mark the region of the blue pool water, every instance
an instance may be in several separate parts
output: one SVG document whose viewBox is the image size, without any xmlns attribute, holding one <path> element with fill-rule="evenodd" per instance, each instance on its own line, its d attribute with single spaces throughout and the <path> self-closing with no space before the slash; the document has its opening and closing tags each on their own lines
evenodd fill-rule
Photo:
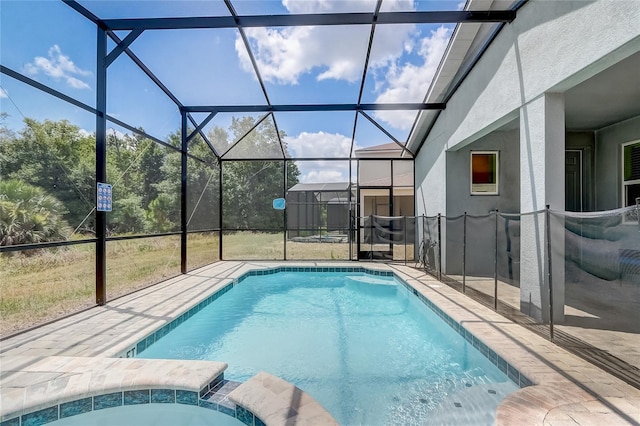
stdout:
<svg viewBox="0 0 640 426">
<path fill-rule="evenodd" d="M 244 382 L 259 371 L 266 371 L 293 383 L 310 394 L 342 424 L 492 424 L 495 407 L 505 395 L 519 389 L 499 369 L 392 277 L 373 276 L 365 273 L 334 273 L 280 272 L 270 275 L 249 277 L 139 354 L 143 358 L 163 358 L 225 361 L 229 364 L 225 378 Z"/>
</svg>

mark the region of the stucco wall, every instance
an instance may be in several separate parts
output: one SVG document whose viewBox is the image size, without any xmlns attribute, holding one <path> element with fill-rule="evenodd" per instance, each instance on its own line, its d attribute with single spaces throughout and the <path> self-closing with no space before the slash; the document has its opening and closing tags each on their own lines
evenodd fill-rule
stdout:
<svg viewBox="0 0 640 426">
<path fill-rule="evenodd" d="M 416 215 L 434 216 L 439 213 L 446 214 L 446 196 L 445 192 L 446 168 L 446 156 L 443 145 L 438 141 L 434 141 L 428 148 L 421 151 L 421 155 L 415 161 L 415 173 L 416 191 L 415 195 L 416 205 Z"/>
<path fill-rule="evenodd" d="M 606 210 L 615 209 L 621 207 L 622 202 L 621 197 L 621 146 L 623 143 L 640 140 L 640 116 L 613 125 L 597 131 L 595 136 L 596 146 L 596 169 L 595 173 L 596 191 L 596 210 Z"/>
<path fill-rule="evenodd" d="M 494 254 L 493 245 L 495 241 L 495 219 L 491 217 L 475 218 L 471 216 L 485 216 L 497 209 L 505 213 L 516 213 L 520 211 L 520 157 L 519 131 L 515 129 L 510 131 L 500 131 L 494 132 L 459 150 L 446 152 L 447 200 L 447 216 L 451 218 L 461 215 L 466 211 L 469 216 L 467 220 L 467 247 L 466 270 L 469 275 L 491 277 L 494 273 Z M 499 195 L 470 195 L 470 152 L 473 150 L 499 151 Z M 462 270 L 462 255 L 461 250 L 463 229 L 461 220 L 448 221 L 446 228 L 446 271 L 450 274 L 460 274 Z M 500 265 L 507 265 L 505 260 Z M 501 230 L 504 225 L 500 222 Z M 500 247 L 501 254 L 504 247 Z"/>
<path fill-rule="evenodd" d="M 447 108 L 440 116 L 434 127 L 444 126 L 449 149 L 472 141 L 501 125 L 507 115 L 510 120 L 520 107 L 546 92 L 563 92 L 640 49 L 640 6 L 636 0 L 622 1 L 601 0 L 596 2 L 580 1 L 533 1 L 529 2 L 519 10 L 516 20 L 505 27 L 465 81 L 447 104 Z"/>
<path fill-rule="evenodd" d="M 446 213 L 445 182 L 446 163 L 443 156 L 444 149 L 458 149 L 497 129 L 518 116 L 520 107 L 546 92 L 562 92 L 589 78 L 640 49 L 640 3 L 634 0 L 566 1 L 549 1 L 531 0 L 522 7 L 513 23 L 506 25 L 440 114 L 416 158 L 417 214 Z"/>
<path fill-rule="evenodd" d="M 484 215 L 491 211 L 498 209 L 503 212 L 516 213 L 520 211 L 520 153 L 519 134 L 518 130 L 494 132 L 457 151 L 448 151 L 446 155 L 447 197 L 447 216 L 456 216 L 462 214 L 466 211 L 469 215 Z M 470 195 L 470 153 L 479 150 L 499 151 L 499 195 Z"/>
<path fill-rule="evenodd" d="M 432 215 L 439 212 L 448 216 L 460 207 L 446 197 L 456 196 L 459 179 L 452 167 L 457 167 L 457 162 L 447 160 L 444 151 L 458 151 L 519 117 L 521 149 L 519 178 L 520 208 L 522 212 L 540 211 L 547 204 L 558 211 L 564 209 L 564 92 L 634 53 L 640 51 L 640 3 L 634 0 L 564 1 L 531 0 L 520 9 L 514 22 L 505 26 L 438 116 L 416 159 L 416 213 Z M 546 280 L 547 274 L 544 260 L 544 220 L 526 216 L 521 223 L 520 289 L 521 309 L 540 320 L 548 320 Z M 552 274 L 554 283 L 555 318 L 561 322 L 564 288 L 564 263 L 554 260 Z M 598 195 L 607 195 L 597 200 L 597 208 L 610 208 L 614 202 L 609 197 L 619 197 L 619 189 L 604 179 L 600 183 L 597 171 Z M 597 138 L 596 156 L 608 149 L 612 139 L 622 137 L 615 130 L 601 131 Z M 463 210 L 486 208 L 488 201 L 465 200 L 470 203 Z M 564 233 L 552 231 L 552 236 L 562 236 L 552 245 L 564 248 Z M 618 155 L 607 151 L 611 159 L 598 165 L 598 169 L 614 162 Z M 444 242 L 453 240 L 444 227 Z M 507 198 L 506 193 L 494 202 L 499 205 L 502 197 Z M 563 249 L 554 256 L 563 258 Z M 461 197 L 469 191 L 465 188 Z"/>
</svg>

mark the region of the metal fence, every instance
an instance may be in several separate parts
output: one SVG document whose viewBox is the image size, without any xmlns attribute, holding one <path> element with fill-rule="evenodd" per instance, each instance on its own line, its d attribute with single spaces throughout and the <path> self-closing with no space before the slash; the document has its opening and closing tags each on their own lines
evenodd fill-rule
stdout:
<svg viewBox="0 0 640 426">
<path fill-rule="evenodd" d="M 640 329 L 639 313 L 640 307 L 640 198 L 637 205 L 614 210 L 584 213 L 544 210 L 526 214 L 513 214 L 496 211 L 481 216 L 463 215 L 454 217 L 436 216 L 417 218 L 418 266 L 443 282 L 495 309 L 529 325 L 552 340 L 574 347 L 588 348 L 595 358 L 608 359 L 608 365 L 626 366 L 637 373 L 640 361 L 635 350 Z"/>
<path fill-rule="evenodd" d="M 415 254 L 416 217 L 408 216 L 391 216 L 371 215 L 361 218 L 357 222 L 361 224 L 358 234 L 360 238 L 359 243 L 359 251 L 358 258 L 362 260 L 374 260 L 397 261 L 409 262 L 414 260 Z"/>
</svg>

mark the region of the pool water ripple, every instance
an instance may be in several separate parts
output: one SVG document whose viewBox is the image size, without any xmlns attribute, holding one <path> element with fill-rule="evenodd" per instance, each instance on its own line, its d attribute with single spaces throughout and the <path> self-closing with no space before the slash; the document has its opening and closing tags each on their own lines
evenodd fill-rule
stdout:
<svg viewBox="0 0 640 426">
<path fill-rule="evenodd" d="M 498 368 L 392 277 L 372 277 L 363 273 L 328 273 L 281 272 L 270 275 L 251 276 L 137 355 L 144 358 L 200 359 L 223 361 L 230 365 L 224 377 L 243 382 L 260 371 L 266 371 L 293 383 L 310 394 L 342 424 L 427 424 L 435 420 L 433 415 L 443 410 L 442 403 L 452 395 L 492 383 L 501 383 L 493 399 L 474 410 L 483 412 L 476 419 L 491 419 L 498 401 L 507 394 L 518 389 Z"/>
</svg>

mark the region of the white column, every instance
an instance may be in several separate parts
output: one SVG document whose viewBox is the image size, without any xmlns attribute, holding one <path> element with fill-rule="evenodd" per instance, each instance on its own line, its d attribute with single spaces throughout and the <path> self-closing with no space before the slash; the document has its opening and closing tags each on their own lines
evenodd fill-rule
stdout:
<svg viewBox="0 0 640 426">
<path fill-rule="evenodd" d="M 552 210 L 563 211 L 565 206 L 565 127 L 564 98 L 562 94 L 546 93 L 520 108 L 520 157 L 521 161 L 520 174 L 521 179 L 520 200 L 522 217 L 521 224 L 520 287 L 520 303 L 522 312 L 540 321 L 549 322 L 549 295 L 548 264 L 545 252 L 547 246 L 545 208 L 548 203 Z M 564 221 L 553 217 L 551 221 L 551 241 L 552 279 L 554 314 L 554 322 L 563 322 L 564 300 Z M 537 214 L 531 212 L 542 212 Z"/>
</svg>

